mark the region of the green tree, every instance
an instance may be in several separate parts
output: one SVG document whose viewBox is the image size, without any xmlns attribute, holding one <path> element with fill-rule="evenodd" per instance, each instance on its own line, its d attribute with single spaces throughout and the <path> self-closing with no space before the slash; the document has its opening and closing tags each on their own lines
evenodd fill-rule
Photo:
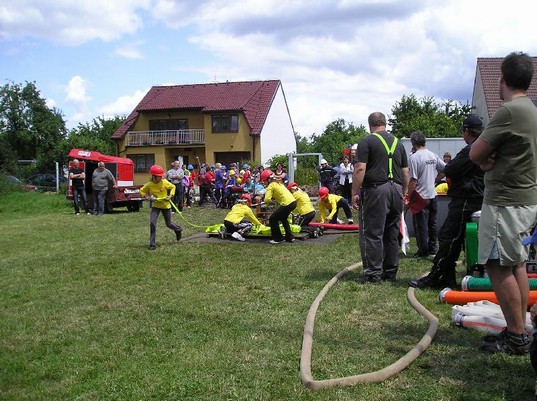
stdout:
<svg viewBox="0 0 537 401">
<path fill-rule="evenodd" d="M 460 128 L 465 117 L 472 112 L 472 108 L 469 104 L 464 105 L 459 102 L 451 100 L 444 101 L 443 104 L 436 103 L 432 97 L 426 97 L 418 99 L 413 95 L 408 96 L 404 95 L 400 101 L 395 104 L 391 110 L 392 114 L 389 119 L 389 123 L 392 128 L 392 133 L 399 138 L 405 137 L 409 137 L 412 132 L 417 131 L 423 131 L 427 137 L 443 138 L 460 136 Z"/>
<path fill-rule="evenodd" d="M 92 122 L 83 123 L 79 123 L 78 126 L 70 131 L 63 150 L 65 155 L 73 148 L 78 148 L 88 150 L 97 151 L 109 155 L 117 155 L 116 143 L 111 139 L 112 135 L 121 125 L 124 121 L 124 117 L 116 116 L 109 119 L 102 117 L 93 118 Z"/>
<path fill-rule="evenodd" d="M 364 126 L 356 127 L 351 123 L 347 123 L 345 120 L 340 118 L 328 124 L 322 134 L 320 135 L 313 134 L 311 140 L 313 152 L 322 153 L 323 157 L 327 160 L 330 165 L 333 165 L 341 163 L 343 156 L 343 151 L 353 144 L 357 143 L 362 138 L 368 134 Z"/>
<path fill-rule="evenodd" d="M 55 161 L 58 161 L 60 145 L 66 136 L 66 129 L 62 114 L 59 110 L 47 106 L 34 82 L 27 82 L 23 84 L 8 83 L 0 87 L 0 143 L 1 147 L 0 154 L 0 170 L 15 171 L 18 159 L 37 159 L 37 168 L 44 171 L 53 169 Z"/>
</svg>

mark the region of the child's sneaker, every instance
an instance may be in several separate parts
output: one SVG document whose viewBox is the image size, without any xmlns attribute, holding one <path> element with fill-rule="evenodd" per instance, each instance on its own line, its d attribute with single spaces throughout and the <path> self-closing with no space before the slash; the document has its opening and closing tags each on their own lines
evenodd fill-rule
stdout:
<svg viewBox="0 0 537 401">
<path fill-rule="evenodd" d="M 226 237 L 226 228 L 225 226 L 221 226 L 219 229 L 219 235 L 220 239 L 224 240 Z"/>
<path fill-rule="evenodd" d="M 176 231 L 176 241 L 178 241 L 178 243 L 181 239 L 182 235 L 182 230 L 178 230 L 180 231 Z"/>
<path fill-rule="evenodd" d="M 354 223 L 353 219 L 348 219 L 347 222 L 347 224 L 354 224 Z"/>
<path fill-rule="evenodd" d="M 241 236 L 238 232 L 233 232 L 231 235 L 233 238 L 239 241 L 245 241 L 245 238 Z"/>
</svg>

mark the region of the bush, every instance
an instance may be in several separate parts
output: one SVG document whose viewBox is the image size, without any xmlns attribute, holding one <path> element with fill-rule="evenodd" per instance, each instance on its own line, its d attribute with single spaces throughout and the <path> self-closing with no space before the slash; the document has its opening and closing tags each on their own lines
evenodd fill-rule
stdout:
<svg viewBox="0 0 537 401">
<path fill-rule="evenodd" d="M 315 186 L 318 184 L 319 176 L 315 168 L 311 168 L 297 167 L 294 174 L 294 181 L 296 182 L 301 186 L 309 185 L 311 186 Z"/>
</svg>

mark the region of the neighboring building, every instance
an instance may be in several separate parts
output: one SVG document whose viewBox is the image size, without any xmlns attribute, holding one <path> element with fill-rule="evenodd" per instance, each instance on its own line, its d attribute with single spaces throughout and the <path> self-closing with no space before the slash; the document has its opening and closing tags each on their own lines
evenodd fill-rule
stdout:
<svg viewBox="0 0 537 401">
<path fill-rule="evenodd" d="M 499 96 L 499 80 L 501 76 L 501 64 L 504 57 L 493 57 L 491 58 L 478 58 L 477 63 L 472 100 L 472 104 L 475 108 L 475 114 L 479 116 L 483 121 L 485 127 L 502 103 L 502 101 Z M 537 104 L 537 75 L 533 80 L 528 91 L 528 96 Z M 533 57 L 535 68 L 537 72 L 537 57 Z"/>
<path fill-rule="evenodd" d="M 112 136 L 117 143 L 119 156 L 131 158 L 135 164 L 135 183 L 140 183 L 148 178 L 147 171 L 152 164 L 161 164 L 166 170 L 174 160 L 179 160 L 183 163 L 197 165 L 197 159 L 208 164 L 219 162 L 226 164 L 233 162 L 250 161 L 264 163 L 276 154 L 285 154 L 297 151 L 293 127 L 281 82 L 277 80 L 259 81 L 233 82 L 152 87 L 146 95 Z"/>
</svg>

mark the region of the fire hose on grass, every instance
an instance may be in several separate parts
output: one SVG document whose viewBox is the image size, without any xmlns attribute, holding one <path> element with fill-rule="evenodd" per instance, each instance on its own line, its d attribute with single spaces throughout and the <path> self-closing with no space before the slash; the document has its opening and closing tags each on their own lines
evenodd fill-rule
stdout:
<svg viewBox="0 0 537 401">
<path fill-rule="evenodd" d="M 363 266 L 361 262 L 352 265 L 344 269 L 334 276 L 324 287 L 315 299 L 310 308 L 307 316 L 304 330 L 300 366 L 301 379 L 306 388 L 317 390 L 338 386 L 351 386 L 361 383 L 371 383 L 380 382 L 400 372 L 404 369 L 420 355 L 429 346 L 437 331 L 438 327 L 438 318 L 431 313 L 417 301 L 412 287 L 408 287 L 407 297 L 412 307 L 421 315 L 429 321 L 429 326 L 426 332 L 419 342 L 406 354 L 394 363 L 378 371 L 351 376 L 322 380 L 317 380 L 313 379 L 311 371 L 311 361 L 315 315 L 320 304 L 326 294 L 339 279 L 349 272 L 357 268 Z"/>
<path fill-rule="evenodd" d="M 171 199 L 163 198 L 157 198 L 151 197 L 153 198 L 146 198 L 147 200 L 151 202 L 156 201 L 163 201 L 167 200 L 169 201 L 171 205 L 173 210 L 185 221 L 185 223 L 192 227 L 197 228 L 206 228 L 206 226 L 202 226 L 193 224 L 188 221 L 184 216 L 182 212 L 178 210 L 177 206 L 175 205 Z"/>
</svg>

